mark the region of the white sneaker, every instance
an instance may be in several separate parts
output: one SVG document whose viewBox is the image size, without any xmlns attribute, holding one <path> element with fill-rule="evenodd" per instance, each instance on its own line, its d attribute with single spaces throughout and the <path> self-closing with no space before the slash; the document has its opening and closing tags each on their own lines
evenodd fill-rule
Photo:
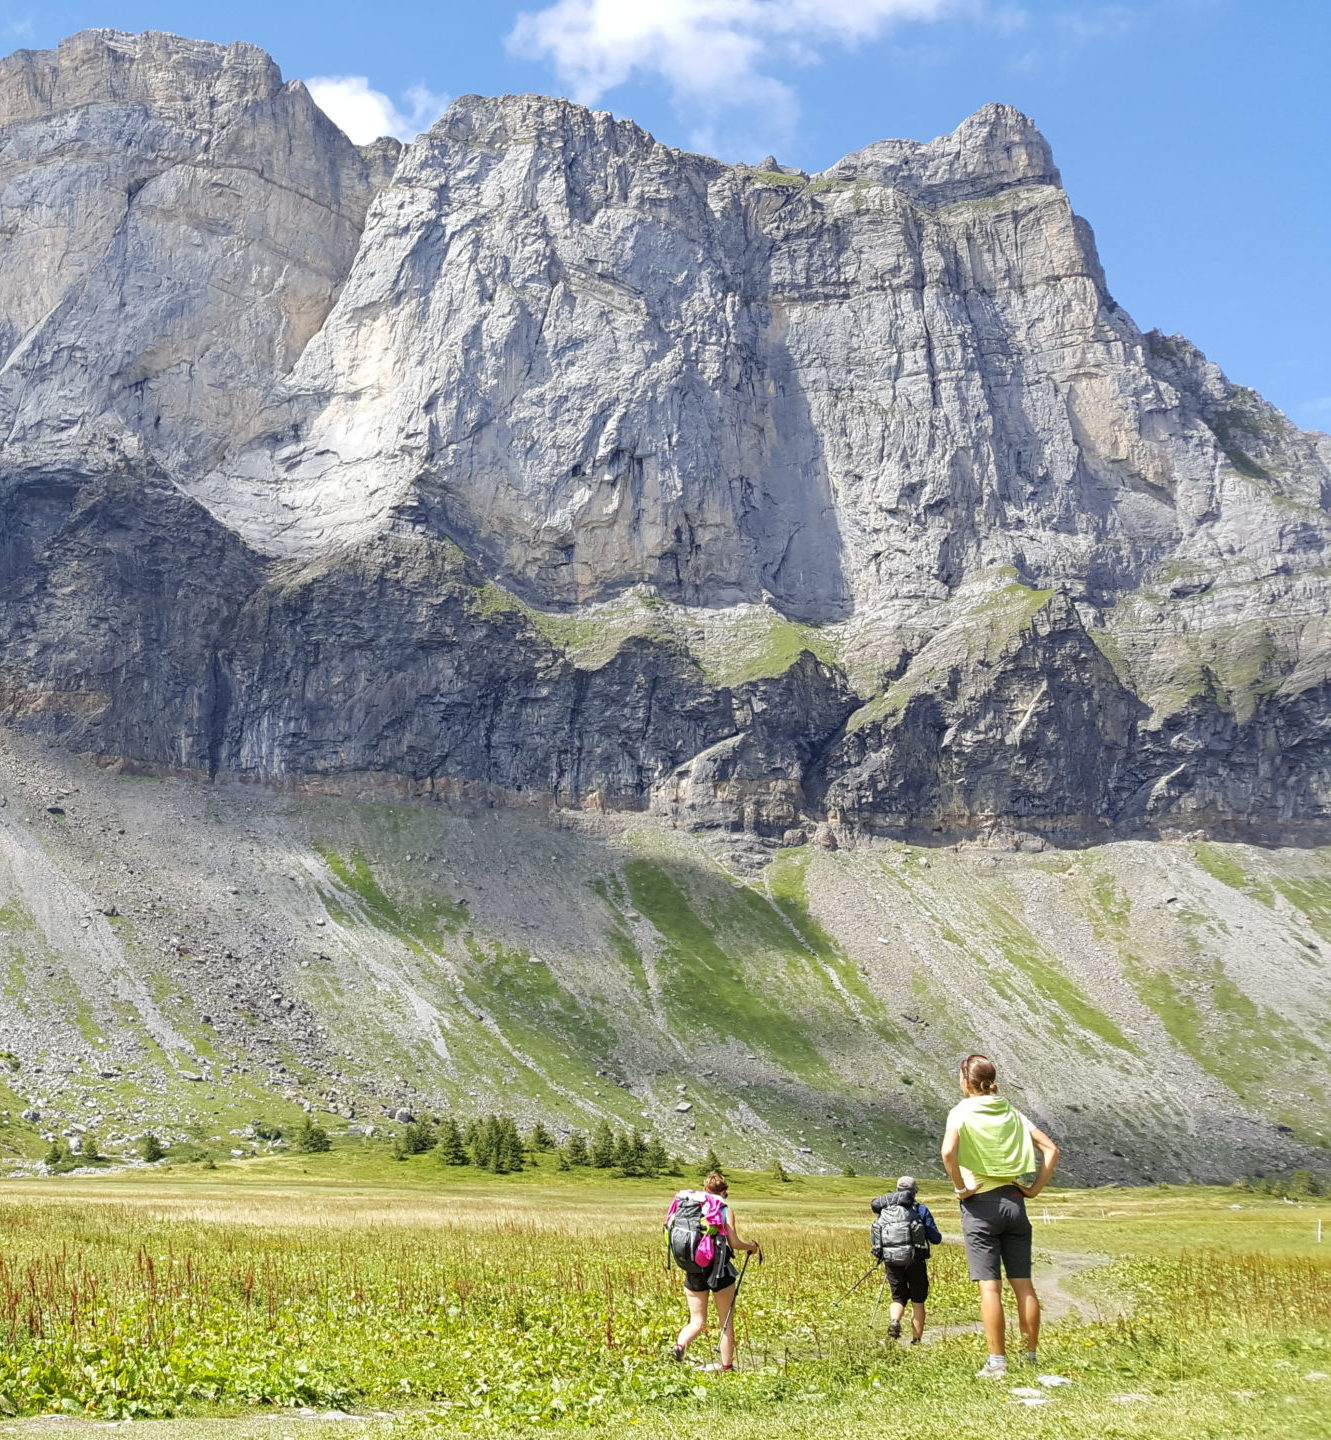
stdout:
<svg viewBox="0 0 1331 1440">
<path fill-rule="evenodd" d="M 976 1378 L 995 1379 L 1005 1379 L 1008 1375 L 1008 1366 L 1005 1360 L 996 1364 L 991 1357 L 986 1359 L 985 1363 L 976 1373 Z"/>
</svg>

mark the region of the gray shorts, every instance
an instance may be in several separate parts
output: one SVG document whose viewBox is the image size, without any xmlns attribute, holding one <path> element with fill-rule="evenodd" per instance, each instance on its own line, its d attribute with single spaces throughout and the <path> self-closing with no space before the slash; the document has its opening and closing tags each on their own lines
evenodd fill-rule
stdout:
<svg viewBox="0 0 1331 1440">
<path fill-rule="evenodd" d="M 962 1232 L 971 1281 L 1000 1280 L 1005 1272 L 1009 1279 L 1030 1279 L 1032 1272 L 1032 1227 L 1026 1213 L 1025 1198 L 1014 1185 L 1000 1189 L 981 1193 L 960 1202 Z"/>
</svg>

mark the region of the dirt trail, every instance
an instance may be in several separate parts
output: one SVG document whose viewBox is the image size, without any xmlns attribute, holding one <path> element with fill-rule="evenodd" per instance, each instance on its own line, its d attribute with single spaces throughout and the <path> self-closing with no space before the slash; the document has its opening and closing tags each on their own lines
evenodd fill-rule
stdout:
<svg viewBox="0 0 1331 1440">
<path fill-rule="evenodd" d="M 1052 1252 L 1049 1256 L 1050 1265 L 1038 1268 L 1035 1277 L 1042 1304 L 1043 1319 L 1048 1322 L 1069 1318 L 1078 1318 L 1084 1321 L 1099 1321 L 1117 1318 L 1127 1313 L 1127 1306 L 1119 1296 L 1106 1294 L 1089 1297 L 1068 1290 L 1065 1282 L 1111 1263 L 1111 1256 L 1086 1252 Z"/>
<path fill-rule="evenodd" d="M 1033 1278 L 1041 1301 L 1042 1323 L 1048 1324 L 1067 1319 L 1078 1319 L 1084 1322 L 1102 1321 L 1116 1318 L 1127 1313 L 1127 1306 L 1120 1298 L 1110 1295 L 1089 1297 L 1068 1289 L 1068 1282 L 1110 1263 L 1111 1256 L 1088 1252 L 1045 1252 L 1048 1257 L 1047 1263 L 1037 1262 Z M 925 1335 L 926 1342 L 956 1335 L 981 1332 L 982 1326 L 977 1319 L 968 1322 L 930 1326 Z"/>
</svg>

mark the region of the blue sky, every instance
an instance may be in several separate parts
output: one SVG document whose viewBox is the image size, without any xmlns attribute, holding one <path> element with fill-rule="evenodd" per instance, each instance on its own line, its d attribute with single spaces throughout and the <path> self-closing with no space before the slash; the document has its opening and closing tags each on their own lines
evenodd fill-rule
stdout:
<svg viewBox="0 0 1331 1440">
<path fill-rule="evenodd" d="M 817 170 L 872 140 L 892 136 L 931 139 L 991 99 L 1011 103 L 1032 116 L 1049 137 L 1075 206 L 1094 225 L 1111 289 L 1142 327 L 1185 333 L 1238 382 L 1254 386 L 1302 425 L 1331 430 L 1331 0 L 1067 0 L 496 0 L 380 0 L 369 9 L 343 0 L 232 0 L 226 6 L 189 0 L 0 0 L 0 39 L 5 50 L 50 45 L 81 27 L 161 28 L 217 41 L 248 40 L 269 50 L 288 77 L 338 79 L 323 91 L 351 125 L 381 119 L 403 131 L 429 123 L 449 95 L 533 90 L 570 95 L 636 120 L 668 143 L 754 161 L 773 151 L 782 162 Z"/>
</svg>

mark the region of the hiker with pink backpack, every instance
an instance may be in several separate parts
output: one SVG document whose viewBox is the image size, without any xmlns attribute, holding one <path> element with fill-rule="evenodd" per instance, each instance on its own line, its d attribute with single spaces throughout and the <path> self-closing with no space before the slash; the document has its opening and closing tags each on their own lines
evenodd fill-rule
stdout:
<svg viewBox="0 0 1331 1440">
<path fill-rule="evenodd" d="M 707 1329 L 709 1294 L 720 1326 L 720 1362 L 703 1368 L 728 1372 L 734 1368 L 735 1346 L 732 1309 L 744 1271 L 737 1273 L 730 1257 L 738 1250 L 751 1254 L 763 1255 L 759 1243 L 741 1239 L 736 1232 L 733 1213 L 727 1201 L 728 1185 L 723 1175 L 713 1172 L 706 1177 L 702 1190 L 683 1189 L 672 1200 L 664 1222 L 672 1259 L 684 1272 L 684 1286 L 690 1317 L 671 1352 L 674 1361 L 682 1361 L 690 1344 Z"/>
</svg>

